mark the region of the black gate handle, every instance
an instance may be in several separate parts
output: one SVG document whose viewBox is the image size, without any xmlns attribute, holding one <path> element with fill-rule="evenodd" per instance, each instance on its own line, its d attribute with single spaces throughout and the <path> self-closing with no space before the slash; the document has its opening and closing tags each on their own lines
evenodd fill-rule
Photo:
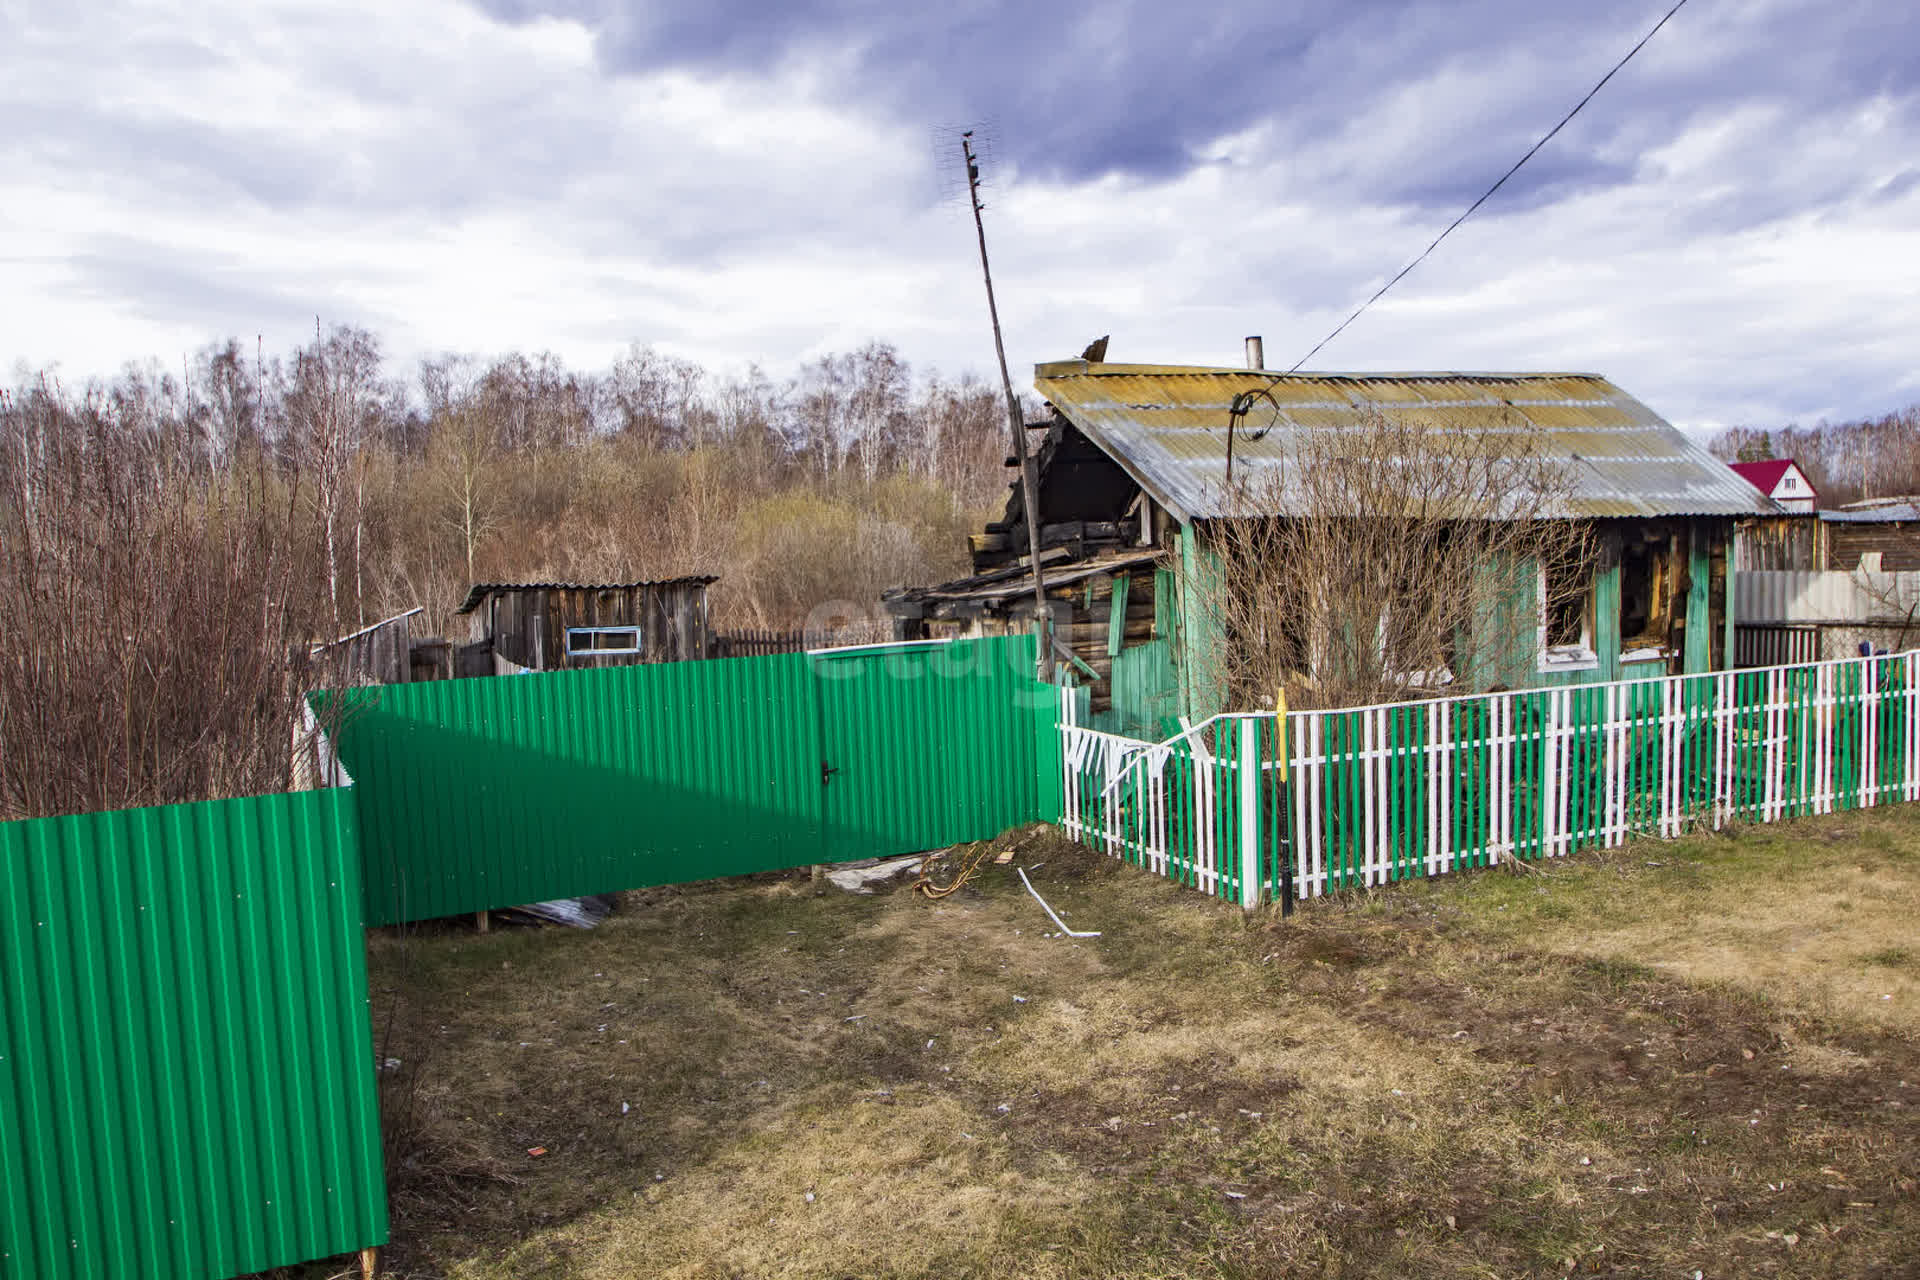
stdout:
<svg viewBox="0 0 1920 1280">
<path fill-rule="evenodd" d="M 830 766 L 824 759 L 821 763 L 821 781 L 824 786 L 829 780 L 831 775 L 841 771 L 838 767 Z"/>
</svg>

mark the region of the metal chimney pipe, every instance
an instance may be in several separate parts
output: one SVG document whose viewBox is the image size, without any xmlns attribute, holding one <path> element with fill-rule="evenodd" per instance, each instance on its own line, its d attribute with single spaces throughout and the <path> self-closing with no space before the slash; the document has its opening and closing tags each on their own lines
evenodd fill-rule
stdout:
<svg viewBox="0 0 1920 1280">
<path fill-rule="evenodd" d="M 1263 338 L 1257 334 L 1245 338 L 1245 351 L 1247 368 L 1251 370 L 1264 370 Z"/>
</svg>

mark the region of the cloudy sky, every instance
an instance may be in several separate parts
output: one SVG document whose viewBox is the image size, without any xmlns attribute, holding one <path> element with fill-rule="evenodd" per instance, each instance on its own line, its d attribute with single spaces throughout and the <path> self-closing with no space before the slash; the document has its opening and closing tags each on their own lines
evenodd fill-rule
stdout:
<svg viewBox="0 0 1920 1280">
<path fill-rule="evenodd" d="M 1111 332 L 1113 360 L 1235 365 L 1245 334 L 1264 334 L 1270 364 L 1290 365 L 1424 245 L 1566 111 L 1665 12 L 1670 0 L 1240 0 L 1233 3 L 812 0 L 327 0 L 321 3 L 0 1 L 0 368 L 57 362 L 69 379 L 110 371 L 131 356 L 168 362 L 229 334 L 287 351 L 321 318 L 375 329 L 399 365 L 432 351 L 548 350 L 593 367 L 637 340 L 721 368 L 758 360 L 774 374 L 878 336 L 918 364 L 988 372 L 993 354 L 950 126 L 988 123 L 988 228 L 1014 375 Z M 1313 369 L 1577 369 L 1606 373 L 1677 423 L 1696 426 L 1874 415 L 1920 399 L 1920 22 L 1889 0 L 1693 0 L 1572 124 L 1414 274 L 1314 360 Z"/>
</svg>

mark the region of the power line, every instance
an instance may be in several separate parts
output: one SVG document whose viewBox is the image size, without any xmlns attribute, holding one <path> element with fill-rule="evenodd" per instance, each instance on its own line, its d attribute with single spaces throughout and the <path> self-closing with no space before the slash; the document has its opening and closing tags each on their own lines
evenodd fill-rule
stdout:
<svg viewBox="0 0 1920 1280">
<path fill-rule="evenodd" d="M 1450 224 L 1413 260 L 1404 267 L 1286 372 L 1294 373 L 1428 257 L 1451 233 L 1474 213 L 1580 112 L 1597 94 L 1667 23 L 1689 0 L 1678 0 L 1665 14 L 1593 87 L 1554 127 L 1541 138 L 1490 187 Z"/>
</svg>

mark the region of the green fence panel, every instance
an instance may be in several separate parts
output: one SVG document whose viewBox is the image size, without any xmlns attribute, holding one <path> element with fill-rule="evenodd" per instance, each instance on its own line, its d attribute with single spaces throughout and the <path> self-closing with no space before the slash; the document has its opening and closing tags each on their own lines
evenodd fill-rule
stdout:
<svg viewBox="0 0 1920 1280">
<path fill-rule="evenodd" d="M 1018 636 L 939 644 L 539 673 L 354 690 L 320 699 L 324 717 L 340 719 L 336 739 L 360 806 L 370 923 L 387 924 L 552 899 L 938 847 L 1058 813 L 1061 799 L 1056 690 L 1033 679 L 1033 638 Z"/>
<path fill-rule="evenodd" d="M 802 653 L 751 658 L 578 670 L 381 687 L 328 700 L 328 709 L 344 705 L 337 741 L 360 808 L 370 923 L 386 924 L 573 896 L 801 865 L 822 859 L 818 709 L 809 659 Z"/>
<path fill-rule="evenodd" d="M 0 1277 L 232 1276 L 379 1245 L 387 1233 L 352 796 L 344 792 L 310 792 L 0 824 L 0 1192 Z"/>
</svg>

